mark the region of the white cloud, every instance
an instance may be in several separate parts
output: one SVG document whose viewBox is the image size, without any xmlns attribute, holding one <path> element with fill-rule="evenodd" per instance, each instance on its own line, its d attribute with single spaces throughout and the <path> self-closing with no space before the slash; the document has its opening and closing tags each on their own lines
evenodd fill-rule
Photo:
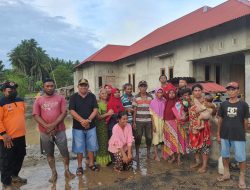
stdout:
<svg viewBox="0 0 250 190">
<path fill-rule="evenodd" d="M 180 0 L 176 1 L 170 0 L 128 0 L 124 1 L 118 0 L 32 0 L 0 0 L 0 22 L 1 26 L 0 35 L 0 59 L 7 61 L 6 53 L 16 46 L 21 40 L 26 39 L 35 38 L 44 49 L 48 51 L 49 55 L 67 59 L 77 59 L 82 60 L 93 53 L 99 48 L 107 44 L 111 44 L 130 45 L 154 30 L 180 17 L 205 5 L 214 6 L 226 1 L 224 0 L 188 0 Z"/>
<path fill-rule="evenodd" d="M 95 35 L 81 27 L 77 27 L 70 24 L 66 22 L 64 17 L 60 16 L 51 17 L 45 12 L 39 10 L 28 4 L 21 1 L 15 1 L 14 3 L 4 2 L 0 3 L 0 14 L 1 12 L 0 21 L 1 25 L 0 36 L 0 49 L 1 47 L 0 55 L 0 59 L 4 61 L 5 64 L 8 63 L 7 53 L 11 51 L 18 44 L 24 39 L 29 39 L 33 38 L 37 40 L 40 45 L 50 56 L 62 58 L 68 60 L 68 59 L 75 60 L 82 60 L 97 50 L 92 44 L 99 40 L 95 36 Z"/>
</svg>

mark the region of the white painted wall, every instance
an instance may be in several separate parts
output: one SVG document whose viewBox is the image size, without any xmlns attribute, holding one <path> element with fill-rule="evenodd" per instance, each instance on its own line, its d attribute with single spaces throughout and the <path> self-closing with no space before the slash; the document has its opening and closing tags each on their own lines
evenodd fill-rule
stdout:
<svg viewBox="0 0 250 190">
<path fill-rule="evenodd" d="M 197 80 L 204 80 L 204 64 L 202 60 L 194 66 L 192 62 L 206 58 L 229 54 L 246 50 L 250 48 L 250 28 L 247 23 L 246 19 L 238 19 L 237 21 L 231 22 L 191 36 L 167 44 L 144 53 L 115 63 L 98 63 L 94 65 L 89 65 L 74 74 L 79 77 L 79 72 L 82 72 L 82 76 L 85 76 L 89 80 L 91 85 L 90 87 L 96 92 L 98 91 L 98 76 L 103 76 L 105 80 L 106 75 L 114 75 L 116 78 L 114 86 L 121 88 L 124 83 L 128 82 L 128 74 L 132 74 L 135 73 L 135 79 L 136 87 L 140 80 L 146 80 L 149 85 L 149 91 L 160 85 L 158 80 L 160 73 L 160 69 L 165 68 L 167 76 L 169 75 L 168 70 L 169 67 L 174 67 L 174 77 L 183 76 L 193 76 L 197 78 Z M 223 61 L 224 66 L 222 67 L 223 79 L 223 84 L 227 83 L 230 79 L 228 72 L 229 66 L 228 68 Z M 156 57 L 165 53 L 173 53 L 173 55 L 168 57 L 162 58 Z M 246 80 L 250 74 L 249 70 L 246 74 Z M 211 80 L 215 80 L 215 76 L 210 76 Z M 214 66 L 212 66 L 212 74 L 214 70 Z M 246 69 L 250 69 L 247 66 Z M 105 83 L 104 79 L 103 83 Z M 249 98 L 250 94 L 248 94 Z"/>
</svg>

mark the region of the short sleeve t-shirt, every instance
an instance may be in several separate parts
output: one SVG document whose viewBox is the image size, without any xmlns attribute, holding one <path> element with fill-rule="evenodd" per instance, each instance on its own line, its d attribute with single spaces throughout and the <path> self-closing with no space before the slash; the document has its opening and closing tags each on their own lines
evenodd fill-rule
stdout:
<svg viewBox="0 0 250 190">
<path fill-rule="evenodd" d="M 98 108 L 97 100 L 95 95 L 91 93 L 88 93 L 86 97 L 84 97 L 80 96 L 77 92 L 70 97 L 69 108 L 69 110 L 73 110 L 78 114 L 84 119 L 88 119 L 92 112 L 93 112 L 94 108 Z M 73 128 L 75 129 L 86 130 L 77 120 L 73 119 Z M 95 121 L 94 118 L 90 124 L 90 128 L 86 129 L 88 130 L 95 127 Z"/>
<path fill-rule="evenodd" d="M 221 104 L 219 109 L 218 114 L 222 119 L 222 123 L 220 133 L 221 138 L 236 141 L 246 141 L 245 136 L 244 119 L 248 119 L 249 117 L 249 107 L 247 103 L 243 101 L 240 101 L 235 103 L 231 103 L 228 101 L 226 101 Z"/>
<path fill-rule="evenodd" d="M 60 95 L 56 94 L 55 94 L 51 96 L 40 96 L 35 102 L 33 106 L 33 115 L 37 115 L 41 117 L 46 123 L 51 123 L 55 121 L 62 112 L 66 111 L 66 101 L 64 97 Z M 63 120 L 56 128 L 56 130 L 61 131 L 65 130 L 65 125 Z M 39 131 L 45 133 L 46 131 L 46 129 L 42 126 L 39 123 Z"/>
<path fill-rule="evenodd" d="M 132 104 L 135 108 L 136 106 L 136 122 L 143 123 L 151 123 L 152 121 L 149 109 L 150 104 L 153 99 L 153 97 L 149 94 L 148 93 L 145 99 L 142 99 L 140 93 L 136 95 Z"/>
</svg>

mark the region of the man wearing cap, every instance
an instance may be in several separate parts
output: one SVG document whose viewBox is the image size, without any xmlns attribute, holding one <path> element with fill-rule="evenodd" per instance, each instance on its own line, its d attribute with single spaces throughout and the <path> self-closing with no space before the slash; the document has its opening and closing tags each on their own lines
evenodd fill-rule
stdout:
<svg viewBox="0 0 250 190">
<path fill-rule="evenodd" d="M 23 184 L 27 183 L 27 179 L 19 177 L 19 173 L 21 169 L 26 152 L 26 148 L 25 135 L 26 132 L 25 127 L 25 106 L 24 102 L 21 98 L 17 97 L 17 93 L 16 88 L 19 86 L 13 82 L 7 82 L 2 85 L 2 91 L 4 96 L 0 100 L 0 145 L 2 150 L 1 154 L 2 162 L 1 181 L 3 185 L 3 189 L 15 189 L 15 187 L 11 186 L 11 183 L 15 183 L 18 182 Z"/>
<path fill-rule="evenodd" d="M 41 153 L 46 155 L 48 163 L 52 172 L 52 175 L 48 182 L 55 183 L 57 179 L 57 173 L 55 163 L 54 150 L 55 144 L 56 144 L 63 158 L 64 162 L 65 173 L 64 174 L 67 179 L 71 179 L 75 177 L 69 170 L 69 153 L 67 143 L 67 138 L 65 132 L 65 128 L 64 119 L 67 114 L 66 101 L 64 97 L 55 93 L 55 85 L 54 80 L 50 79 L 45 79 L 43 82 L 43 88 L 44 94 L 38 97 L 35 102 L 33 106 L 33 112 L 32 114 L 37 122 L 40 133 L 41 147 Z"/>
<path fill-rule="evenodd" d="M 87 151 L 88 161 L 88 167 L 93 171 L 99 171 L 99 169 L 94 163 L 94 154 L 98 149 L 98 145 L 96 131 L 95 120 L 94 120 L 98 112 L 98 106 L 97 101 L 95 95 L 89 92 L 89 82 L 85 79 L 80 79 L 78 83 L 78 92 L 72 95 L 70 99 L 69 106 L 70 113 L 73 117 L 73 144 L 72 151 L 77 154 L 78 167 L 76 171 L 76 175 L 82 175 L 83 171 L 82 162 L 83 156 Z"/>
<path fill-rule="evenodd" d="M 133 126 L 136 131 L 135 138 L 136 156 L 136 160 L 139 161 L 139 148 L 140 146 L 143 133 L 145 133 L 146 142 L 147 148 L 147 158 L 150 158 L 150 149 L 152 141 L 152 121 L 151 116 L 149 111 L 149 107 L 150 103 L 153 98 L 150 94 L 147 93 L 147 88 L 148 86 L 146 81 L 140 81 L 138 85 L 139 91 L 140 91 L 135 97 L 133 103 L 134 109 Z"/>
<path fill-rule="evenodd" d="M 230 150 L 231 146 L 234 150 L 235 156 L 235 160 L 239 163 L 240 167 L 239 188 L 242 189 L 246 188 L 245 178 L 246 170 L 246 146 L 245 131 L 248 127 L 249 107 L 247 103 L 239 99 L 238 100 L 239 91 L 239 87 L 238 83 L 234 82 L 229 82 L 226 87 L 229 98 L 230 99 L 222 103 L 219 109 L 218 114 L 219 118 L 218 125 L 217 139 L 221 146 L 221 155 L 223 159 L 224 174 L 216 179 L 219 181 L 225 181 L 230 179 L 229 164 Z"/>
</svg>

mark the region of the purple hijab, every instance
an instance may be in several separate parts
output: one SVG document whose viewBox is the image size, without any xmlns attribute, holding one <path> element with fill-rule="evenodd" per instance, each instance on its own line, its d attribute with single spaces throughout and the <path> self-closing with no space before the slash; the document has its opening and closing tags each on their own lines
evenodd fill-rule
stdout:
<svg viewBox="0 0 250 190">
<path fill-rule="evenodd" d="M 162 90 L 163 94 L 164 92 L 163 88 L 158 88 L 156 89 L 155 90 L 155 98 L 151 101 L 150 105 L 150 109 L 158 116 L 159 116 L 162 120 L 164 116 L 165 104 L 166 101 L 163 96 L 161 99 L 157 98 L 157 92 L 161 90 Z"/>
</svg>

